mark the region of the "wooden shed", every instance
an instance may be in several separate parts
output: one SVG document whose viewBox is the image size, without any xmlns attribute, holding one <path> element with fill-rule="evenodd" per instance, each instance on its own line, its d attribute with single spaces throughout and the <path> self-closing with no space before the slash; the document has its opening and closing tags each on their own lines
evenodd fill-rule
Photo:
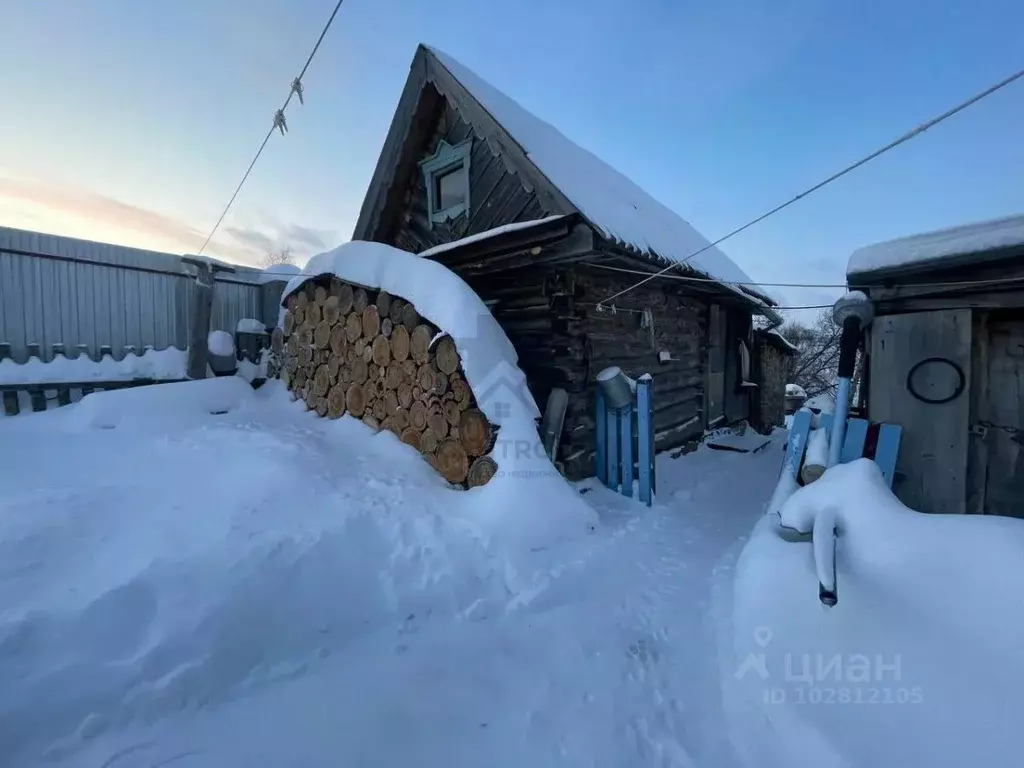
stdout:
<svg viewBox="0 0 1024 768">
<path fill-rule="evenodd" d="M 898 423 L 904 427 L 894 490 L 909 507 L 928 512 L 961 512 L 1024 516 L 1024 219 L 1021 215 L 928 233 L 863 248 L 853 254 L 848 267 L 848 284 L 865 292 L 873 301 L 877 316 L 868 331 L 865 405 L 871 421 Z"/>
<path fill-rule="evenodd" d="M 681 218 L 609 166 L 443 53 L 420 45 L 367 192 L 353 238 L 387 243 L 444 263 L 461 276 L 489 306 L 515 346 L 530 389 L 542 411 L 553 387 L 570 394 L 557 462 L 570 479 L 594 473 L 594 385 L 597 372 L 616 364 L 630 375 L 653 374 L 656 446 L 660 451 L 701 435 L 706 428 L 749 419 L 758 388 L 751 371 L 754 315 L 781 322 L 771 298 L 749 287 L 750 278 Z M 614 296 L 673 262 L 681 263 L 665 275 Z"/>
</svg>

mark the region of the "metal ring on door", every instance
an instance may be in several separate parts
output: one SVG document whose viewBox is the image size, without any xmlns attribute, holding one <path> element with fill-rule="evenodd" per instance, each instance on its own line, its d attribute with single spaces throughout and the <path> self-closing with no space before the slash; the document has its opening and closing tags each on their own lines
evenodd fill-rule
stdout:
<svg viewBox="0 0 1024 768">
<path fill-rule="evenodd" d="M 928 404 L 943 404 L 953 401 L 961 395 L 966 387 L 966 376 L 961 366 L 953 360 L 943 357 L 929 357 L 918 362 L 908 372 L 906 382 L 907 389 L 915 399 Z M 913 385 L 913 377 L 919 368 L 929 363 L 944 363 L 953 368 L 958 377 L 958 382 L 952 394 L 946 397 L 937 399 L 927 397 L 915 391 Z"/>
</svg>

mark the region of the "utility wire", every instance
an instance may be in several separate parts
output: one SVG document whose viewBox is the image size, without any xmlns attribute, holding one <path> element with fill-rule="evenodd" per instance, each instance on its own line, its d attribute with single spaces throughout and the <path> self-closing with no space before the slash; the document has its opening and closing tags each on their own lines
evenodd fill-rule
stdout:
<svg viewBox="0 0 1024 768">
<path fill-rule="evenodd" d="M 344 0 L 338 0 L 309 55 L 299 75 L 292 82 L 288 95 L 280 109 L 275 113 L 273 122 L 259 148 L 229 200 L 198 252 L 198 256 L 202 254 L 219 228 L 267 145 L 275 130 L 279 130 L 283 134 L 287 131 L 287 127 L 284 116 L 293 96 L 297 95 L 301 104 L 304 101 L 302 80 L 334 20 Z"/>
<path fill-rule="evenodd" d="M 777 287 L 822 289 L 867 290 L 877 288 L 896 289 L 913 287 L 918 288 L 975 287 L 992 286 L 1001 284 L 1022 283 L 1024 277 L 993 278 L 974 280 L 931 282 L 933 283 L 917 282 L 906 284 L 893 284 L 889 282 L 869 283 L 862 284 L 844 283 L 840 284 L 736 282 L 684 275 L 671 275 L 599 264 L 594 264 L 595 268 L 612 271 L 686 282 L 709 283 L 737 287 Z"/>
<path fill-rule="evenodd" d="M 938 124 L 1024 76 L 1024 70 L 1021 70 L 912 130 L 902 136 L 792 198 L 694 252 L 680 261 L 673 261 L 661 270 L 605 299 L 601 303 L 608 302 L 645 284 L 656 277 L 684 264 L 700 254 L 768 218 L 874 159 L 917 136 Z"/>
</svg>

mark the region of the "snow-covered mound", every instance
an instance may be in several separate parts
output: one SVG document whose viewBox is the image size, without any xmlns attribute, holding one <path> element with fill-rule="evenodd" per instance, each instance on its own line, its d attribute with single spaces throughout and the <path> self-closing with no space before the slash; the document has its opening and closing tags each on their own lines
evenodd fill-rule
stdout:
<svg viewBox="0 0 1024 768">
<path fill-rule="evenodd" d="M 1005 766 L 1019 766 L 1019 714 L 1024 708 L 1024 598 L 1014 586 L 1024 578 L 1024 522 L 1004 517 L 924 514 L 907 509 L 890 492 L 876 464 L 866 459 L 829 469 L 819 481 L 796 492 L 781 509 L 781 523 L 791 530 L 809 531 L 822 515 L 835 521 L 838 605 L 826 610 L 818 599 L 818 577 L 811 542 L 787 540 L 780 532 L 778 515 L 764 516 L 737 562 L 734 600 L 734 659 L 723 667 L 726 698 L 735 715 L 734 738 L 757 766 Z"/>
<path fill-rule="evenodd" d="M 387 432 L 376 435 L 355 419 L 321 420 L 289 399 L 278 381 L 254 391 L 238 377 L 91 394 L 81 402 L 32 419 L 0 423 L 0 658 L 0 762 L 17 766 L 63 758 L 76 765 L 100 765 L 118 749 L 85 760 L 89 747 L 123 730 L 195 713 L 310 673 L 336 653 L 363 645 L 403 652 L 403 634 L 442 620 L 472 623 L 527 605 L 578 544 L 586 543 L 593 510 L 562 480 L 509 476 L 470 492 L 454 493 L 419 455 Z M 239 732 L 221 738 L 245 739 Z"/>
<path fill-rule="evenodd" d="M 794 383 L 790 383 L 785 385 L 785 395 L 791 397 L 807 397 L 806 392 L 802 387 Z"/>
</svg>

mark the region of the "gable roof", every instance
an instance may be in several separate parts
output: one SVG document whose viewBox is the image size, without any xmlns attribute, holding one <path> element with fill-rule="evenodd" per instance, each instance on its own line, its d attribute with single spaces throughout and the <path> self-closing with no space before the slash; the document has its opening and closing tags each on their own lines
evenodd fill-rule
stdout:
<svg viewBox="0 0 1024 768">
<path fill-rule="evenodd" d="M 1014 216 L 963 225 L 897 239 L 860 248 L 851 255 L 847 269 L 847 276 L 880 276 L 924 272 L 940 268 L 978 264 L 1005 258 L 1024 256 L 1024 213 Z"/>
<path fill-rule="evenodd" d="M 658 264 L 681 263 L 688 270 L 724 283 L 751 283 L 751 278 L 720 250 L 713 246 L 685 220 L 592 153 L 575 144 L 547 122 L 541 120 L 447 54 L 421 44 L 413 61 L 412 71 L 362 209 L 353 239 L 363 239 L 372 233 L 385 191 L 379 187 L 387 181 L 388 165 L 396 162 L 401 149 L 393 143 L 404 142 L 409 126 L 395 131 L 400 122 L 412 122 L 415 109 L 414 96 L 428 81 L 457 107 L 463 118 L 499 152 L 506 156 L 506 163 L 521 175 L 526 185 L 534 188 L 551 214 L 579 212 L 596 231 L 606 239 Z M 774 304 L 772 298 L 755 290 L 727 285 L 730 290 Z"/>
</svg>

